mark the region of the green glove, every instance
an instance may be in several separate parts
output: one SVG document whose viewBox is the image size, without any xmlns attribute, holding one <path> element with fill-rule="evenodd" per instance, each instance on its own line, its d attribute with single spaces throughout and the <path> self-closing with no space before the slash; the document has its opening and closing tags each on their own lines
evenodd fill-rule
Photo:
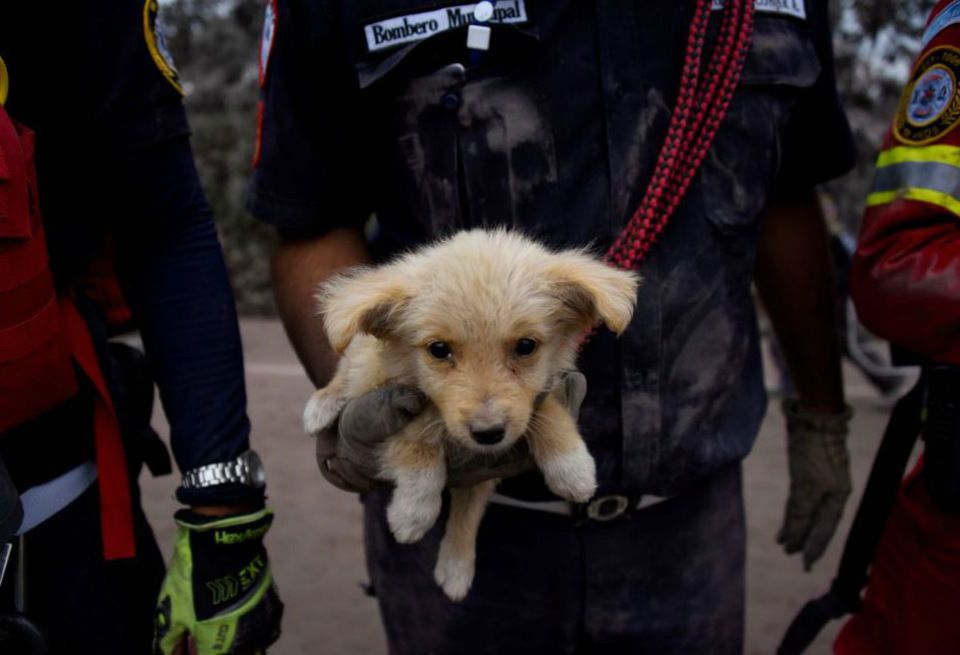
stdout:
<svg viewBox="0 0 960 655">
<path fill-rule="evenodd" d="M 188 654 L 207 655 L 219 654 L 250 655 L 261 653 L 279 637 L 283 607 L 273 583 L 263 539 L 273 520 L 273 511 L 262 509 L 251 513 L 222 517 L 201 516 L 189 510 L 180 510 L 175 516 L 178 529 L 173 558 L 161 589 L 155 621 L 154 651 L 156 655 Z M 189 649 L 183 643 L 189 635 Z"/>
</svg>

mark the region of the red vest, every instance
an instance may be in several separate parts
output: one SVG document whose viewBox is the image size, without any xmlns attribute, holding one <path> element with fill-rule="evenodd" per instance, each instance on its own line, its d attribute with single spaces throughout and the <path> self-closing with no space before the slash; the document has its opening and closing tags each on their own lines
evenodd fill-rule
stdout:
<svg viewBox="0 0 960 655">
<path fill-rule="evenodd" d="M 81 370 L 97 390 L 94 414 L 95 447 L 98 470 L 104 555 L 107 560 L 134 556 L 132 514 L 126 463 L 118 423 L 87 326 L 69 298 L 57 298 L 51 274 L 39 205 L 34 157 L 34 133 L 13 122 L 0 105 L 0 434 L 48 410 L 71 397 L 78 392 L 77 370 Z"/>
<path fill-rule="evenodd" d="M 77 383 L 50 271 L 43 226 L 39 210 L 35 171 L 33 163 L 34 136 L 32 132 L 12 122 L 0 107 L 0 433 L 59 404 L 77 392 Z"/>
</svg>

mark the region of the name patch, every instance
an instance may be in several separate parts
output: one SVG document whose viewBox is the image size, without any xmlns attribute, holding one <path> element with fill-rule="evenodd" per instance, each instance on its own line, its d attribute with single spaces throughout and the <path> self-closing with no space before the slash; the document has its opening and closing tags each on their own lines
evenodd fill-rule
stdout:
<svg viewBox="0 0 960 655">
<path fill-rule="evenodd" d="M 960 22 L 960 0 L 955 0 L 936 16 L 924 32 L 921 43 L 921 48 L 925 48 L 935 36 L 948 27 L 959 22 Z"/>
<path fill-rule="evenodd" d="M 465 26 L 475 22 L 474 13 L 477 4 L 464 4 L 423 12 L 395 17 L 368 24 L 363 28 L 368 50 L 372 52 L 411 42 L 422 40 L 443 32 Z M 528 21 L 524 0 L 500 0 L 494 3 L 493 15 L 488 23 L 523 23 Z"/>
<path fill-rule="evenodd" d="M 801 19 L 807 19 L 806 13 L 805 0 L 755 0 L 754 6 L 756 12 L 786 15 Z M 714 11 L 723 9 L 724 4 L 723 0 L 713 0 L 712 7 Z"/>
<path fill-rule="evenodd" d="M 938 47 L 926 54 L 914 71 L 904 93 L 894 124 L 893 134 L 902 142 L 912 145 L 922 145 L 934 142 L 955 128 L 960 121 L 960 90 L 956 79 L 960 73 L 960 50 L 952 47 Z"/>
</svg>

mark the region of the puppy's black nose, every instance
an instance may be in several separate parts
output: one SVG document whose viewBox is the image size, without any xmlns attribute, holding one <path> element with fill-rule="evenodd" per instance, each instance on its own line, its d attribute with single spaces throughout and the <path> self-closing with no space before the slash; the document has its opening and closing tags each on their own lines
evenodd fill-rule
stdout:
<svg viewBox="0 0 960 655">
<path fill-rule="evenodd" d="M 505 430 L 502 428 L 495 428 L 486 430 L 474 431 L 471 432 L 473 438 L 478 444 L 485 445 L 493 445 L 502 441 L 505 435 Z"/>
</svg>

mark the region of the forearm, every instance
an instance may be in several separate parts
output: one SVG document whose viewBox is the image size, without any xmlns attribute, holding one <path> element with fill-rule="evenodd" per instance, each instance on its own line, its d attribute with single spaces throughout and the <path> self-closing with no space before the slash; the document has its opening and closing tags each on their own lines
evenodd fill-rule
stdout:
<svg viewBox="0 0 960 655">
<path fill-rule="evenodd" d="M 155 146 L 129 163 L 130 194 L 140 199 L 134 207 L 144 208 L 136 223 L 118 227 L 125 285 L 171 429 L 171 442 L 177 462 L 182 472 L 209 463 L 232 460 L 249 448 L 250 425 L 247 415 L 241 342 L 233 296 L 212 216 L 199 183 L 188 142 L 184 139 Z M 229 505 L 256 503 L 262 493 L 240 485 L 224 485 L 188 494 L 178 493 L 182 502 L 194 504 Z"/>
<path fill-rule="evenodd" d="M 334 230 L 320 236 L 297 238 L 282 238 L 272 258 L 272 277 L 279 311 L 289 339 L 312 382 L 318 387 L 325 385 L 333 375 L 337 359 L 325 336 L 317 311 L 315 296 L 320 284 L 329 277 L 352 266 L 370 262 L 365 240 L 359 231 L 345 228 Z"/>
<path fill-rule="evenodd" d="M 813 190 L 807 194 L 785 201 L 769 203 L 761 218 L 755 279 L 758 291 L 777 335 L 789 368 L 801 406 L 809 411 L 840 412 L 844 406 L 839 340 L 836 329 L 836 303 L 828 235 L 820 206 Z"/>
</svg>

